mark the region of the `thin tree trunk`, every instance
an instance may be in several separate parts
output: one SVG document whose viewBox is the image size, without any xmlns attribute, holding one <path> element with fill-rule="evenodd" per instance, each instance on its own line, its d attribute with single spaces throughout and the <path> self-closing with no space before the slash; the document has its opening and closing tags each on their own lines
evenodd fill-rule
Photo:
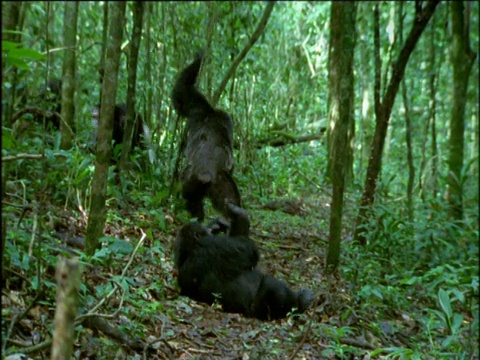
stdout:
<svg viewBox="0 0 480 360">
<path fill-rule="evenodd" d="M 122 148 L 120 160 L 120 168 L 126 169 L 128 162 L 128 157 L 130 152 L 134 130 L 139 125 L 137 124 L 138 120 L 135 116 L 136 112 L 136 91 L 137 69 L 139 49 L 140 48 L 144 9 L 145 3 L 138 1 L 133 3 L 134 13 L 132 36 L 130 44 L 130 51 L 128 65 L 128 82 L 125 123 L 124 135 L 122 144 Z"/>
<path fill-rule="evenodd" d="M 21 30 L 20 25 L 20 15 L 22 4 L 19 0 L 18 2 L 9 1 L 2 3 L 2 40 L 16 42 L 21 42 L 21 35 L 5 32 L 6 30 L 10 31 Z M 5 91 L 6 89 L 2 86 L 3 89 L 9 98 L 9 100 L 2 112 L 3 114 L 3 124 L 10 124 L 14 110 L 14 106 L 16 98 L 17 74 L 17 69 L 15 66 L 11 71 L 8 79 L 6 78 L 5 69 L 5 62 L 2 60 L 2 84 L 5 84 L 7 81 L 11 83 L 10 91 Z"/>
<path fill-rule="evenodd" d="M 362 75 L 360 77 L 362 85 L 362 117 L 355 141 L 361 145 L 361 152 L 356 152 L 358 168 L 357 174 L 362 174 L 364 170 L 364 164 L 368 161 L 369 155 L 369 148 L 373 140 L 373 134 L 372 125 L 374 117 L 374 107 L 370 100 L 370 86 L 369 69 L 370 57 L 367 51 L 366 40 L 361 40 L 362 44 L 356 47 L 360 54 L 360 64 L 358 66 Z M 360 27 L 366 24 L 366 15 L 370 13 L 371 4 L 365 3 L 360 3 L 358 10 L 360 12 L 358 16 L 359 21 L 363 21 L 363 24 L 357 25 Z"/>
<path fill-rule="evenodd" d="M 144 118 L 150 129 L 151 127 L 151 122 L 153 111 L 153 94 L 154 82 L 152 74 L 152 64 L 153 66 L 152 53 L 154 52 L 152 49 L 152 41 L 150 32 L 151 26 L 152 17 L 151 13 L 153 9 L 154 4 L 159 4 L 152 2 L 146 2 L 147 10 L 145 13 L 146 32 L 145 45 L 146 56 L 145 67 L 145 82 L 150 85 L 148 87 L 147 85 Z M 171 2 L 168 6 L 175 6 Z"/>
<path fill-rule="evenodd" d="M 429 99 L 429 114 L 423 130 L 423 137 L 421 147 L 421 160 L 418 181 L 421 199 L 424 205 L 426 205 L 427 199 L 427 192 L 425 187 L 424 180 L 427 164 L 427 148 L 429 129 L 431 132 L 431 148 L 432 152 L 431 157 L 432 161 L 431 168 L 431 175 L 433 183 L 432 194 L 434 199 L 436 198 L 437 190 L 436 182 L 437 160 L 435 121 L 436 121 L 436 84 L 438 77 L 438 71 L 435 71 L 436 67 L 435 34 L 436 30 L 435 25 L 435 15 L 431 19 L 430 34 L 429 56 L 428 60 L 429 64 Z"/>
<path fill-rule="evenodd" d="M 230 35 L 232 43 L 230 46 L 231 47 L 230 52 L 230 60 L 232 63 L 235 59 L 235 55 L 237 46 L 236 25 L 235 27 L 236 18 L 232 16 L 229 26 L 230 31 Z M 236 84 L 235 79 L 235 70 L 232 75 L 232 80 L 229 93 L 229 105 L 232 107 L 234 103 L 234 99 L 235 87 Z M 230 13 L 233 14 L 236 12 L 237 3 L 233 1 L 230 4 Z M 233 109 L 230 109 L 231 113 Z"/>
<path fill-rule="evenodd" d="M 207 8 L 208 20 L 206 31 L 206 45 L 205 54 L 209 54 L 211 53 L 213 37 L 216 21 L 217 23 L 217 6 L 211 2 L 206 3 Z M 210 66 L 211 60 L 211 56 L 205 56 L 202 65 L 204 69 L 210 69 L 206 75 L 206 85 L 205 90 L 207 99 L 211 99 L 213 88 L 213 73 Z M 230 14 L 235 14 L 232 10 Z M 233 40 L 234 38 L 230 38 Z"/>
<path fill-rule="evenodd" d="M 329 54 L 329 123 L 333 124 L 330 152 L 333 193 L 330 217 L 330 224 L 329 239 L 326 262 L 327 272 L 333 272 L 337 267 L 339 262 L 345 179 L 349 159 L 345 151 L 349 144 L 349 131 L 354 120 L 354 109 L 353 105 L 354 93 L 354 81 L 353 66 L 355 39 L 356 2 L 331 2 L 331 28 Z"/>
<path fill-rule="evenodd" d="M 413 160 L 412 141 L 412 132 L 410 112 L 409 102 L 405 80 L 403 78 L 401 85 L 402 96 L 403 100 L 405 115 L 406 135 L 407 157 L 407 161 L 409 172 L 408 176 L 407 193 L 407 209 L 409 222 L 413 223 L 414 218 L 413 197 L 413 191 L 415 176 L 415 169 Z M 403 43 L 403 2 L 400 2 L 399 7 L 399 39 L 400 43 Z"/>
<path fill-rule="evenodd" d="M 73 347 L 75 331 L 75 324 L 74 322 L 77 311 L 78 299 L 78 294 L 81 284 L 81 273 L 78 258 L 68 259 L 60 258 L 58 262 L 55 275 L 57 282 L 56 307 L 54 324 L 55 326 L 52 343 L 51 360 L 57 360 L 70 359 L 73 353 Z"/>
<path fill-rule="evenodd" d="M 4 31 L 13 31 L 18 30 L 18 28 L 22 3 L 21 1 L 6 1 L 2 3 L 2 40 L 5 40 L 15 42 L 20 42 L 20 34 L 16 34 Z"/>
<path fill-rule="evenodd" d="M 123 29 L 125 21 L 125 16 L 126 2 L 112 2 L 112 13 L 109 34 L 109 39 L 105 64 L 105 74 L 103 82 L 103 88 L 100 113 L 100 119 L 98 129 L 96 159 L 95 169 L 92 186 L 92 197 L 86 233 L 86 254 L 93 255 L 99 244 L 98 239 L 102 236 L 106 218 L 106 211 L 105 204 L 108 172 L 111 156 L 111 143 L 112 139 L 114 111 L 117 88 L 117 80 L 121 50 L 121 44 L 123 36 Z"/>
<path fill-rule="evenodd" d="M 370 155 L 365 184 L 361 200 L 359 213 L 356 220 L 355 239 L 362 244 L 366 243 L 365 225 L 370 215 L 369 211 L 373 204 L 378 178 L 381 170 L 382 160 L 382 156 L 388 125 L 394 102 L 400 83 L 403 78 L 406 66 L 420 36 L 424 30 L 436 7 L 440 1 L 438 0 L 429 0 L 423 9 L 419 4 L 416 10 L 416 14 L 413 26 L 399 55 L 393 66 L 391 78 L 388 85 L 387 90 L 381 102 L 380 99 L 380 86 L 381 82 L 380 69 L 379 65 L 380 61 L 379 50 L 375 54 L 376 60 L 375 103 L 376 127 Z M 376 32 L 379 32 L 378 18 L 376 21 Z M 378 14 L 378 7 L 376 11 Z M 376 38 L 380 36 L 375 35 Z"/>
<path fill-rule="evenodd" d="M 464 140 L 465 118 L 465 107 L 467 99 L 467 90 L 470 73 L 476 54 L 470 49 L 469 36 L 469 19 L 465 15 L 464 6 L 463 2 L 450 2 L 452 21 L 452 54 L 453 76 L 453 104 L 451 114 L 448 165 L 449 170 L 448 183 L 448 200 L 450 208 L 450 215 L 455 219 L 459 220 L 463 218 L 463 194 L 461 174 L 464 161 Z"/>
<path fill-rule="evenodd" d="M 402 95 L 404 106 L 405 116 L 406 136 L 407 158 L 407 163 L 409 171 L 408 175 L 407 192 L 407 204 L 408 220 L 412 223 L 414 219 L 413 196 L 413 191 L 415 176 L 415 169 L 413 160 L 412 141 L 412 130 L 410 113 L 409 102 L 405 81 L 402 81 Z"/>
<path fill-rule="evenodd" d="M 103 9 L 103 21 L 102 38 L 102 42 L 100 60 L 99 69 L 100 91 L 99 96 L 100 94 L 100 102 L 102 98 L 103 79 L 105 71 L 105 62 L 107 47 L 108 26 L 109 20 L 108 22 L 109 16 L 109 2 L 104 2 Z"/>
<path fill-rule="evenodd" d="M 144 12 L 144 22 L 146 23 L 145 40 L 145 48 L 147 59 L 145 66 L 145 75 L 147 91 L 147 96 L 144 103 L 144 121 L 145 127 L 149 132 L 144 135 L 148 145 L 149 160 L 153 164 L 157 162 L 156 153 L 158 153 L 157 148 L 162 145 L 158 143 L 153 144 L 152 139 L 156 133 L 166 128 L 162 121 L 161 117 L 156 117 L 156 124 L 155 129 L 152 122 L 153 116 L 153 88 L 155 87 L 152 74 L 151 51 L 151 33 L 150 33 L 153 8 L 154 2 L 147 2 Z M 163 81 L 160 95 L 164 103 L 168 100 L 165 97 L 165 84 L 167 60 L 167 55 L 164 49 L 162 67 L 160 71 L 160 75 Z M 166 3 L 162 2 L 162 15 L 164 15 L 165 6 L 169 6 Z M 165 34 L 166 32 L 166 27 L 165 20 L 163 20 L 162 24 Z M 154 3 L 159 7 L 159 3 Z M 154 130 L 150 132 L 151 128 Z"/>
<path fill-rule="evenodd" d="M 64 44 L 65 48 L 64 53 L 62 80 L 62 98 L 60 130 L 61 130 L 61 149 L 66 150 L 72 148 L 75 128 L 75 109 L 74 105 L 75 85 L 76 57 L 76 47 L 77 25 L 79 2 L 73 1 L 64 2 L 65 9 L 64 20 Z"/>
<path fill-rule="evenodd" d="M 431 157 L 432 161 L 431 166 L 432 188 L 432 200 L 436 199 L 438 192 L 437 178 L 438 168 L 438 155 L 436 131 L 436 97 L 438 77 L 439 71 L 434 71 L 436 62 L 435 39 L 435 16 L 432 18 L 430 52 L 430 65 L 431 63 L 429 85 L 430 105 L 430 115 L 429 113 L 431 132 Z"/>
<path fill-rule="evenodd" d="M 174 124 L 173 135 L 171 138 L 169 156 L 169 160 L 173 159 L 175 149 L 177 154 L 173 166 L 173 172 L 170 168 L 169 171 L 172 175 L 170 183 L 169 192 L 169 197 L 173 194 L 175 183 L 179 180 L 180 176 L 180 172 L 182 156 L 186 143 L 187 129 L 186 125 L 181 126 L 180 122 L 180 118 L 178 114 L 173 116 L 175 120 Z M 175 25 L 176 19 L 176 15 L 174 7 L 170 7 L 169 18 L 172 29 L 173 44 L 174 52 L 178 54 L 178 43 L 176 29 Z M 179 146 L 175 145 L 179 144 Z M 171 164 L 171 160 L 169 163 Z"/>
</svg>

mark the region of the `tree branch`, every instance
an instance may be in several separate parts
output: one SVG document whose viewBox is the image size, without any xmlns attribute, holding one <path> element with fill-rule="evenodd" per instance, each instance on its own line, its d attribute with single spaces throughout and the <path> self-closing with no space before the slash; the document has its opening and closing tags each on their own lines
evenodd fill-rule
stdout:
<svg viewBox="0 0 480 360">
<path fill-rule="evenodd" d="M 51 155 L 41 154 L 27 154 L 23 153 L 25 154 L 20 154 L 12 156 L 8 156 L 2 157 L 2 162 L 7 162 L 19 160 L 24 159 L 30 159 L 37 160 L 45 158 Z M 55 153 L 51 156 L 58 157 L 68 157 L 68 155 L 63 153 Z"/>
<path fill-rule="evenodd" d="M 258 24 L 256 29 L 250 38 L 248 42 L 230 66 L 226 74 L 214 95 L 212 100 L 212 104 L 214 108 L 221 94 L 224 90 L 229 80 L 235 71 L 237 67 L 242 60 L 253 46 L 263 32 L 269 19 L 271 12 L 272 12 L 275 1 L 270 1 L 267 5 L 264 12 L 262 18 Z"/>
<path fill-rule="evenodd" d="M 429 20 L 433 14 L 436 7 L 440 2 L 440 0 L 430 0 L 422 11 L 416 15 L 413 26 L 402 49 L 396 62 L 393 67 L 391 80 L 384 98 L 382 102 L 383 111 L 386 112 L 382 115 L 389 120 L 393 106 L 393 105 L 400 83 L 403 78 L 406 66 L 418 40 Z"/>
<path fill-rule="evenodd" d="M 323 132 L 319 134 L 315 134 L 299 136 L 283 133 L 279 136 L 273 139 L 263 139 L 259 140 L 257 144 L 257 148 L 261 148 L 263 146 L 279 147 L 282 146 L 296 143 L 307 142 L 314 140 L 319 140 L 323 138 Z"/>
</svg>

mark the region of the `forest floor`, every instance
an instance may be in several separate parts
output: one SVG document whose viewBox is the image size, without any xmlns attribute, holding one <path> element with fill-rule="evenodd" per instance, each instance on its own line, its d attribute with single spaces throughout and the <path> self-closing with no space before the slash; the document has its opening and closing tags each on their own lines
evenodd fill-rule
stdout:
<svg viewBox="0 0 480 360">
<path fill-rule="evenodd" d="M 74 351 L 76 359 L 357 359 L 367 359 L 375 348 L 408 347 L 412 336 L 419 330 L 413 315 L 392 309 L 388 315 L 383 311 L 380 315 L 376 307 L 356 303 L 352 294 L 354 286 L 338 275 L 327 276 L 323 273 L 328 234 L 329 199 L 327 195 L 310 202 L 304 199 L 302 212 L 292 216 L 280 211 L 267 210 L 259 204 L 247 208 L 252 221 L 251 237 L 259 245 L 261 253 L 260 269 L 284 281 L 295 290 L 308 287 L 315 293 L 315 301 L 306 313 L 275 321 L 265 322 L 235 314 L 224 313 L 218 305 L 209 306 L 180 296 L 174 275 L 172 245 L 181 222 L 168 212 L 164 213 L 164 230 L 151 224 L 158 223 L 158 216 L 130 208 L 110 209 L 105 233 L 111 242 L 88 264 L 83 262 L 82 287 L 79 313 L 85 314 L 103 299 L 108 300 L 95 313 L 104 316 L 101 323 L 87 321 L 76 328 L 77 334 Z M 21 274 L 19 269 L 11 270 L 2 292 L 2 328 L 4 336 L 13 319 L 15 326 L 10 330 L 7 351 L 10 355 L 31 352 L 31 358 L 48 358 L 48 334 L 53 324 L 55 299 L 54 270 L 56 255 L 64 253 L 75 253 L 74 249 L 58 238 L 45 236 L 42 241 L 51 258 L 45 262 L 44 291 L 36 293 L 34 285 Z M 86 222 L 80 211 L 61 210 L 52 205 L 44 211 L 56 215 L 51 228 L 72 238 L 84 236 Z M 347 224 L 353 223 L 354 205 L 346 203 Z M 349 230 L 347 225 L 342 248 L 350 245 Z M 111 298 L 107 296 L 114 288 L 119 283 Z M 344 254 L 341 262 L 349 262 Z"/>
</svg>

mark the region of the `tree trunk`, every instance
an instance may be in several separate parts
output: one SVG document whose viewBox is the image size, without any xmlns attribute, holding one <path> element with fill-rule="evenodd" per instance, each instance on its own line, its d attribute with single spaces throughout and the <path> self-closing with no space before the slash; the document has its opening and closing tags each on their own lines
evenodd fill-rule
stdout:
<svg viewBox="0 0 480 360">
<path fill-rule="evenodd" d="M 15 42 L 20 42 L 20 35 L 6 32 L 4 32 L 5 30 L 12 31 L 17 30 L 17 26 L 19 25 L 20 12 L 22 4 L 22 1 L 7 1 L 2 3 L 2 40 L 5 40 Z"/>
<path fill-rule="evenodd" d="M 359 80 L 361 83 L 362 95 L 361 99 L 362 109 L 362 115 L 355 138 L 355 142 L 361 146 L 360 152 L 356 152 L 356 161 L 358 165 L 357 169 L 357 173 L 360 174 L 364 172 L 364 167 L 368 160 L 369 156 L 369 147 L 371 146 L 373 139 L 373 128 L 372 124 L 374 120 L 374 108 L 370 98 L 370 82 L 369 71 L 370 55 L 367 51 L 366 45 L 368 40 L 365 39 L 356 47 L 360 54 L 360 62 L 357 66 L 360 72 Z M 358 11 L 359 27 L 367 24 L 362 24 L 361 19 L 366 22 L 367 11 L 370 12 L 370 6 L 360 5 Z"/>
<path fill-rule="evenodd" d="M 11 31 L 21 30 L 20 25 L 20 15 L 22 4 L 19 0 L 18 2 L 9 1 L 2 3 L 2 41 L 20 42 L 21 40 L 20 34 L 14 34 L 6 32 L 6 30 Z M 4 61 L 2 61 L 2 84 L 9 82 L 12 84 L 9 90 L 5 91 L 5 87 L 2 86 L 2 90 L 6 93 L 2 94 L 5 95 L 9 98 L 5 107 L 2 111 L 3 115 L 3 124 L 10 124 L 12 115 L 13 115 L 16 94 L 17 78 L 17 69 L 15 66 L 11 72 L 8 79 L 6 77 L 5 70 L 6 70 Z"/>
<path fill-rule="evenodd" d="M 415 169 L 413 160 L 412 139 L 412 131 L 409 102 L 406 83 L 404 78 L 401 83 L 402 89 L 401 88 L 404 107 L 405 116 L 407 157 L 407 163 L 409 171 L 408 175 L 407 194 L 407 204 L 406 204 L 408 215 L 409 222 L 413 223 L 414 218 L 413 195 L 413 191 L 415 176 Z M 399 39 L 400 43 L 403 43 L 403 21 L 404 17 L 403 10 L 403 2 L 400 2 L 399 7 Z"/>
<path fill-rule="evenodd" d="M 213 36 L 218 17 L 217 12 L 218 7 L 211 2 L 206 2 L 208 20 L 207 24 L 206 33 L 206 39 L 205 54 L 211 54 L 212 44 L 213 40 Z M 202 67 L 209 70 L 209 71 L 205 73 L 206 86 L 205 87 L 205 92 L 207 99 L 211 99 L 213 90 L 213 73 L 211 65 L 211 56 L 205 56 L 203 60 Z M 235 2 L 230 2 L 231 6 L 233 6 Z M 233 10 L 231 10 L 230 14 L 234 14 Z M 230 38 L 233 40 L 236 38 L 232 37 Z"/>
<path fill-rule="evenodd" d="M 55 360 L 70 359 L 73 353 L 73 347 L 75 331 L 75 325 L 74 321 L 77 313 L 78 298 L 78 294 L 81 284 L 81 273 L 78 258 L 68 259 L 60 258 L 58 262 L 55 275 L 57 282 L 56 307 L 54 325 L 55 325 L 52 343 L 51 359 Z"/>
<path fill-rule="evenodd" d="M 111 22 L 109 28 L 109 39 L 105 63 L 105 76 L 104 74 L 99 124 L 98 129 L 96 159 L 95 170 L 93 180 L 91 202 L 86 233 L 86 253 L 92 256 L 99 244 L 98 239 L 102 236 L 106 218 L 106 213 L 105 204 L 108 172 L 111 156 L 111 146 L 113 127 L 113 121 L 117 87 L 117 79 L 121 50 L 121 46 L 125 16 L 126 2 L 113 2 L 112 7 Z"/>
<path fill-rule="evenodd" d="M 326 262 L 327 272 L 333 272 L 339 264 L 342 221 L 345 177 L 350 160 L 345 150 L 349 145 L 351 137 L 349 131 L 354 120 L 354 81 L 353 66 L 355 39 L 356 2 L 331 2 L 331 28 L 329 54 L 329 124 L 333 124 L 331 134 L 330 150 L 331 168 L 331 177 L 333 188 L 333 193 L 330 217 L 329 239 Z"/>
<path fill-rule="evenodd" d="M 125 125 L 120 161 L 120 168 L 126 169 L 128 162 L 128 156 L 130 152 L 133 134 L 137 124 L 137 119 L 134 115 L 138 113 L 136 110 L 136 89 L 137 69 L 139 48 L 140 48 L 144 8 L 145 6 L 143 2 L 134 2 L 134 17 L 132 35 L 128 65 L 128 86 L 127 93 Z"/>
<path fill-rule="evenodd" d="M 74 137 L 75 121 L 74 123 L 75 115 L 74 100 L 75 88 L 76 54 L 76 47 L 77 25 L 79 2 L 74 1 L 64 2 L 65 9 L 64 20 L 64 54 L 62 78 L 62 100 L 60 129 L 61 131 L 61 149 L 66 150 L 71 149 Z"/>
<path fill-rule="evenodd" d="M 448 183 L 448 200 L 450 208 L 450 214 L 452 218 L 459 220 L 463 218 L 463 207 L 462 200 L 463 194 L 461 174 L 464 160 L 464 149 L 465 107 L 467 99 L 467 92 L 468 82 L 471 70 L 476 54 L 470 49 L 469 38 L 469 18 L 465 14 L 463 2 L 450 2 L 452 21 L 452 54 L 453 76 L 453 104 L 451 114 L 448 165 L 449 170 Z"/>
<path fill-rule="evenodd" d="M 146 2 L 145 21 L 146 26 L 145 41 L 145 45 L 146 59 L 144 69 L 144 74 L 146 85 L 146 98 L 144 112 L 144 119 L 149 129 L 153 128 L 152 118 L 153 116 L 153 89 L 156 83 L 152 74 L 152 68 L 153 64 L 152 53 L 154 53 L 154 41 L 152 41 L 152 36 L 150 32 L 151 26 L 153 6 L 155 2 Z M 149 154 L 150 159 L 153 161 L 154 157 L 150 149 Z M 166 69 L 166 58 L 165 56 L 163 65 Z M 162 2 L 162 6 L 167 6 L 167 3 Z M 168 3 L 169 6 L 174 6 L 174 3 Z M 160 119 L 157 118 L 157 126 Z M 151 140 L 148 144 L 152 144 Z M 154 133 L 150 136 L 153 137 Z M 158 144 L 154 145 L 158 147 Z"/>
<path fill-rule="evenodd" d="M 427 206 L 427 189 L 424 183 L 424 178 L 427 165 L 427 157 L 428 153 L 427 148 L 429 129 L 431 132 L 431 153 L 430 158 L 432 159 L 430 175 L 432 182 L 431 195 L 434 200 L 437 196 L 438 189 L 437 182 L 437 158 L 438 154 L 436 142 L 436 99 L 438 76 L 439 71 L 436 67 L 436 49 L 435 34 L 436 30 L 435 23 L 435 16 L 433 16 L 431 21 L 430 32 L 429 59 L 428 57 L 429 66 L 428 68 L 430 73 L 428 86 L 429 92 L 429 112 L 427 120 L 424 127 L 421 149 L 421 161 L 418 181 L 420 192 L 420 196 L 424 205 Z"/>
<path fill-rule="evenodd" d="M 103 80 L 105 69 L 105 63 L 107 44 L 108 29 L 109 11 L 109 2 L 104 2 L 103 9 L 103 21 L 102 38 L 102 42 L 100 60 L 98 71 L 99 71 L 100 89 L 100 102 L 102 98 L 102 88 Z"/>
<path fill-rule="evenodd" d="M 403 78 L 406 66 L 411 55 L 420 36 L 424 30 L 435 9 L 440 0 L 429 0 L 424 8 L 418 6 L 416 10 L 416 14 L 413 26 L 402 49 L 396 61 L 393 66 L 391 78 L 388 85 L 387 90 L 382 100 L 380 102 L 380 87 L 381 81 L 380 70 L 380 65 L 379 44 L 376 44 L 376 48 L 375 103 L 376 127 L 370 155 L 365 184 L 361 200 L 359 213 L 356 220 L 355 239 L 362 244 L 366 244 L 365 226 L 370 215 L 370 209 L 373 204 L 376 187 L 381 168 L 382 154 L 385 142 L 388 125 L 394 102 L 400 83 Z M 378 7 L 376 7 L 376 15 L 375 38 L 379 40 Z"/>
</svg>

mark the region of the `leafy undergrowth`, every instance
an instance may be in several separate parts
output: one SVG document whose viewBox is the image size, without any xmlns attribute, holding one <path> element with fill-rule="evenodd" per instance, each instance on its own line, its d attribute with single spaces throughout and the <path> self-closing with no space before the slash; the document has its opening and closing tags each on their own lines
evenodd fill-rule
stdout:
<svg viewBox="0 0 480 360">
<path fill-rule="evenodd" d="M 85 232 L 92 164 L 92 159 L 73 152 L 66 155 L 66 164 L 48 155 L 43 163 L 19 161 L 8 170 L 19 180 L 6 181 L 6 195 L 3 201 L 3 228 L 6 240 L 2 268 L 2 353 L 10 359 L 21 353 L 32 359 L 48 358 L 55 308 L 56 285 L 54 276 L 58 255 L 79 257 L 83 268 L 79 315 L 94 314 L 103 319 L 103 327 L 84 320 L 76 325 L 75 358 L 80 359 L 458 359 L 478 359 L 478 211 L 475 196 L 466 195 L 466 221 L 454 224 L 446 214 L 446 205 L 440 201 L 417 208 L 415 223 L 408 223 L 403 204 L 385 201 L 379 195 L 368 231 L 368 246 L 358 246 L 352 239 L 353 224 L 357 211 L 358 194 L 348 193 L 346 198 L 341 261 L 336 275 L 326 275 L 323 270 L 327 245 L 330 195 L 326 186 L 312 186 L 312 179 L 299 170 L 307 165 L 298 163 L 285 163 L 277 171 L 291 170 L 277 177 L 270 187 L 261 183 L 260 189 L 266 189 L 262 195 L 252 189 L 254 183 L 239 172 L 238 181 L 252 224 L 251 235 L 261 249 L 260 268 L 285 282 L 295 290 L 306 287 L 314 291 L 315 301 L 305 314 L 271 322 L 265 322 L 222 312 L 218 305 L 208 306 L 180 296 L 174 275 L 172 249 L 176 231 L 188 219 L 182 204 L 169 200 L 165 185 L 157 181 L 166 175 L 152 172 L 153 182 L 135 174 L 122 185 L 110 178 L 107 198 L 108 214 L 102 248 L 90 259 L 81 250 Z M 276 177 L 258 167 L 256 177 L 268 181 Z M 296 161 L 299 157 L 289 156 L 284 161 Z M 137 345 L 149 344 L 148 351 Z M 208 217 L 216 215 L 208 208 Z"/>
<path fill-rule="evenodd" d="M 7 251 L 9 258 L 2 297 L 2 339 L 9 338 L 6 347 L 7 354 L 30 353 L 31 358 L 48 358 L 49 334 L 53 321 L 55 298 L 54 268 L 57 254 L 78 254 L 83 261 L 83 280 L 79 313 L 86 314 L 104 299 L 108 300 L 94 313 L 105 315 L 108 323 L 132 340 L 139 339 L 150 344 L 150 350 L 144 352 L 108 337 L 100 331 L 80 325 L 76 327 L 75 357 L 79 359 L 315 359 L 387 358 L 473 358 L 477 356 L 478 334 L 478 301 L 472 296 L 476 286 L 472 277 L 472 293 L 456 286 L 457 276 L 445 280 L 441 269 L 425 269 L 432 279 L 415 277 L 405 278 L 405 270 L 392 258 L 388 266 L 378 254 L 355 247 L 347 233 L 343 242 L 344 254 L 340 274 L 329 276 L 324 274 L 324 252 L 326 248 L 328 210 L 325 199 L 305 202 L 305 215 L 292 215 L 264 210 L 254 202 L 249 210 L 252 221 L 252 237 L 261 247 L 260 268 L 287 282 L 294 289 L 308 287 L 314 291 L 317 300 L 305 314 L 272 322 L 263 322 L 238 315 L 222 313 L 218 305 L 208 306 L 180 296 L 173 273 L 172 244 L 181 222 L 167 211 L 148 214 L 141 209 L 110 209 L 103 248 L 87 263 L 81 252 L 52 235 L 52 229 L 68 231 L 71 238 L 84 235 L 86 220 L 80 212 L 67 211 L 51 205 L 43 209 L 47 214 L 56 214 L 53 228 L 42 231 L 37 244 L 33 244 L 30 227 L 39 214 L 33 213 L 8 234 Z M 432 298 L 428 285 L 439 290 L 438 297 Z M 458 268 L 451 266 L 450 273 L 454 275 Z M 41 278 L 36 277 L 39 270 L 44 272 Z M 465 270 L 465 280 L 470 274 Z"/>
</svg>

